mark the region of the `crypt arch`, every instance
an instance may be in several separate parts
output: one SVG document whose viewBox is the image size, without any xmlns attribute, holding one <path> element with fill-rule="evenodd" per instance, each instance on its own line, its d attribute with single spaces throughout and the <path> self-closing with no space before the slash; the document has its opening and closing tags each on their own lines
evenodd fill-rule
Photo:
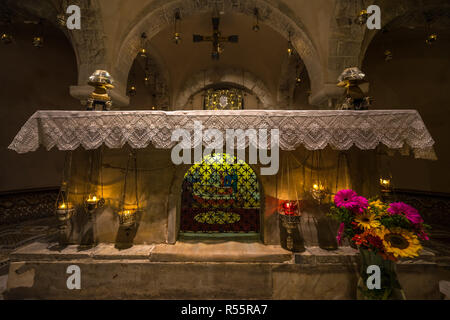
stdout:
<svg viewBox="0 0 450 320">
<path fill-rule="evenodd" d="M 260 102 L 263 109 L 269 109 L 275 105 L 275 101 L 263 80 L 262 80 L 254 74 L 248 71 L 238 68 L 209 68 L 209 69 L 198 72 L 186 80 L 181 90 L 177 95 L 175 106 L 177 108 L 182 108 L 186 106 L 191 98 L 196 94 L 212 86 L 221 85 L 240 88 L 254 95 Z"/>
<path fill-rule="evenodd" d="M 445 0 L 440 0 L 431 2 L 423 1 L 418 2 L 416 6 L 412 7 L 410 1 L 406 0 L 400 0 L 395 2 L 384 0 L 379 0 L 374 3 L 379 5 L 382 11 L 381 28 L 385 28 L 388 32 L 391 27 L 395 28 L 401 26 L 406 26 L 410 28 L 423 27 L 427 18 L 431 19 L 434 25 L 439 25 L 436 20 L 440 19 L 444 22 L 444 26 L 449 24 L 445 21 L 450 15 L 450 3 Z M 359 54 L 359 64 L 362 65 L 368 49 L 371 43 L 381 30 L 371 30 L 365 29 Z"/>
<path fill-rule="evenodd" d="M 162 110 L 168 110 L 171 105 L 171 85 L 170 76 L 162 55 L 154 45 L 153 46 L 147 38 L 144 44 L 147 58 L 144 58 L 137 54 L 129 71 L 127 78 L 127 90 L 131 85 L 135 85 L 137 90 L 137 95 L 134 97 L 130 97 L 130 105 L 126 108 L 131 109 L 149 109 L 154 108 Z M 144 80 L 146 69 L 149 71 L 147 84 Z M 142 92 L 144 92 L 145 96 L 142 96 Z"/>
<path fill-rule="evenodd" d="M 204 13 L 210 10 L 214 7 L 214 2 L 209 0 L 205 1 L 177 0 L 157 0 L 147 6 L 130 25 L 122 41 L 115 59 L 113 74 L 115 75 L 119 82 L 124 82 L 130 69 L 132 63 L 135 57 L 135 53 L 139 50 L 139 40 L 141 33 L 145 31 L 150 39 L 164 29 L 172 25 L 174 13 L 179 10 L 183 19 L 200 13 Z M 306 29 L 301 22 L 290 9 L 285 6 L 276 7 L 266 0 L 223 0 L 223 6 L 227 12 L 242 14 L 253 17 L 253 8 L 258 7 L 260 14 L 260 22 L 266 24 L 276 31 L 286 39 L 289 39 L 289 33 L 291 33 L 291 40 L 294 47 L 304 62 L 309 74 L 311 78 L 311 89 L 319 88 L 322 82 L 323 72 L 317 51 Z"/>
<path fill-rule="evenodd" d="M 379 6 L 381 10 L 381 25 L 382 29 L 398 18 L 411 16 L 416 12 L 424 12 L 436 10 L 444 8 L 450 8 L 450 3 L 444 0 L 440 0 L 431 2 L 423 1 L 418 1 L 414 7 L 411 6 L 411 1 L 407 0 L 389 1 L 391 0 L 378 0 L 374 1 L 366 0 L 356 1 L 345 0 L 341 1 L 336 1 L 334 12 L 331 19 L 330 26 L 328 63 L 326 81 L 335 84 L 339 75 L 346 67 L 355 66 L 361 67 L 368 47 L 370 43 L 380 30 L 370 30 L 364 25 L 360 26 L 354 22 L 359 11 L 373 4 Z"/>
</svg>

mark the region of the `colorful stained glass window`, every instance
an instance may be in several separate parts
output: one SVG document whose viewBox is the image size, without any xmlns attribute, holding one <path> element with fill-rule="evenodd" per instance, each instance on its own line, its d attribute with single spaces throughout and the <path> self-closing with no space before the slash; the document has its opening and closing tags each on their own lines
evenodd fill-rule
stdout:
<svg viewBox="0 0 450 320">
<path fill-rule="evenodd" d="M 259 214 L 260 199 L 259 186 L 256 175 L 249 165 L 242 160 L 231 162 L 231 156 L 221 153 L 216 153 L 205 157 L 201 163 L 195 164 L 185 174 L 183 185 L 181 216 L 181 231 L 186 232 L 259 232 L 260 219 Z"/>
<path fill-rule="evenodd" d="M 204 105 L 205 110 L 238 110 L 243 109 L 243 96 L 242 91 L 238 89 L 233 88 L 231 89 L 208 89 L 205 96 Z"/>
</svg>

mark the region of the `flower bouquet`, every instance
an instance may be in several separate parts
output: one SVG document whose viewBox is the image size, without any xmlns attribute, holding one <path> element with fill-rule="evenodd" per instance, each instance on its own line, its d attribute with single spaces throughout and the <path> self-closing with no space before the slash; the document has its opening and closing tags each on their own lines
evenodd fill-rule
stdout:
<svg viewBox="0 0 450 320">
<path fill-rule="evenodd" d="M 350 188 L 337 192 L 334 198 L 334 204 L 330 209 L 330 215 L 341 223 L 338 231 L 337 240 L 340 246 L 343 237 L 348 238 L 352 246 L 359 248 L 361 256 L 361 271 L 358 286 L 358 297 L 366 299 L 385 299 L 406 298 L 396 276 L 395 262 L 400 258 L 416 258 L 422 248 L 420 240 L 429 240 L 425 230 L 429 228 L 424 222 L 417 210 L 406 203 L 396 202 L 388 204 L 378 200 L 369 200 L 359 195 Z M 366 283 L 369 275 L 366 268 L 371 265 L 379 265 L 381 273 L 381 288 L 369 289 Z"/>
</svg>

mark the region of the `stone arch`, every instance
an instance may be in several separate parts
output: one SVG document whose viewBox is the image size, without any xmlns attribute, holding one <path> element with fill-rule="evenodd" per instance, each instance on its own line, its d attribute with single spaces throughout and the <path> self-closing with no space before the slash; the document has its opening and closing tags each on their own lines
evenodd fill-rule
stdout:
<svg viewBox="0 0 450 320">
<path fill-rule="evenodd" d="M 55 26 L 61 29 L 70 41 L 76 55 L 78 71 L 78 84 L 86 84 L 88 78 L 95 69 L 106 68 L 106 51 L 104 41 L 104 36 L 102 22 L 98 0 L 61 0 L 58 5 L 55 1 L 49 0 L 38 1 L 28 0 L 13 1 L 8 0 L 8 5 L 25 11 L 39 18 L 43 18 Z M 81 10 L 81 30 L 73 30 L 57 25 L 56 20 L 56 14 L 65 13 L 65 9 L 71 4 L 78 5 Z"/>
<path fill-rule="evenodd" d="M 122 41 L 115 60 L 113 73 L 117 79 L 125 79 L 135 55 L 139 48 L 139 38 L 141 33 L 145 31 L 150 38 L 172 24 L 174 12 L 179 10 L 183 19 L 187 17 L 210 10 L 214 7 L 216 1 L 208 0 L 199 1 L 189 0 L 156 0 L 147 6 L 130 25 L 129 29 L 125 33 L 126 35 Z M 311 78 L 311 84 L 312 90 L 319 87 L 322 82 L 322 68 L 317 51 L 306 29 L 292 11 L 284 5 L 275 6 L 267 0 L 223 0 L 223 8 L 229 12 L 242 14 L 253 16 L 253 8 L 258 7 L 260 14 L 260 21 L 271 27 L 287 39 L 290 32 L 292 43 L 304 62 Z"/>
<path fill-rule="evenodd" d="M 264 109 L 269 109 L 275 105 L 275 101 L 273 98 L 264 82 L 251 72 L 237 68 L 212 68 L 198 72 L 185 81 L 184 85 L 177 95 L 174 106 L 176 108 L 184 107 L 188 102 L 189 98 L 206 87 L 214 84 L 223 83 L 231 83 L 245 88 L 254 94 L 259 99 L 262 104 Z"/>
<path fill-rule="evenodd" d="M 400 0 L 396 1 L 382 0 L 371 1 L 367 0 L 356 1 L 350 0 L 344 0 L 340 1 L 336 1 L 334 13 L 330 26 L 329 49 L 327 74 L 326 78 L 329 83 L 334 85 L 337 81 L 337 78 L 345 67 L 354 66 L 361 67 L 366 51 L 374 37 L 381 30 L 369 30 L 365 25 L 361 26 L 355 23 L 354 20 L 358 12 L 372 4 L 378 5 L 381 9 L 381 18 L 382 28 L 389 24 L 396 19 L 416 11 L 424 11 L 436 8 L 450 8 L 448 1 L 441 0 L 430 2 L 423 0 L 415 2 L 413 7 L 410 0 Z"/>
</svg>

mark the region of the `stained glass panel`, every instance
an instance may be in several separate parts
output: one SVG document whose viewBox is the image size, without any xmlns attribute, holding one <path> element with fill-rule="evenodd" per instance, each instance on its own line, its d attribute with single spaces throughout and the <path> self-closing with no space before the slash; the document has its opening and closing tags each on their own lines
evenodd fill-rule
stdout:
<svg viewBox="0 0 450 320">
<path fill-rule="evenodd" d="M 243 109 L 243 98 L 242 91 L 238 89 L 233 88 L 231 89 L 218 89 L 220 90 L 212 89 L 208 89 L 205 96 L 204 105 L 205 110 L 238 110 Z"/>
<path fill-rule="evenodd" d="M 249 165 L 241 160 L 230 163 L 230 155 L 217 153 L 205 157 L 201 163 L 195 164 L 190 168 L 184 177 L 182 199 L 181 222 L 181 231 L 186 232 L 259 232 L 259 211 L 260 201 L 259 186 L 256 175 Z"/>
</svg>

